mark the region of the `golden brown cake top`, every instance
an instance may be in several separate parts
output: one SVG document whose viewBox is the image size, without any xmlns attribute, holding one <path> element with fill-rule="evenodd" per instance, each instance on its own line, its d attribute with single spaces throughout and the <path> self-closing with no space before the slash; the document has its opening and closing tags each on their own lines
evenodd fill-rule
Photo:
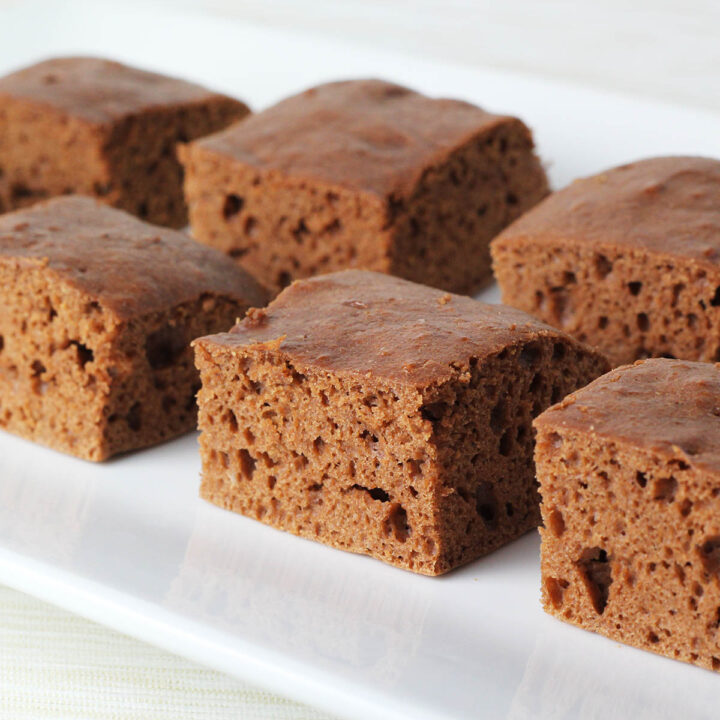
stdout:
<svg viewBox="0 0 720 720">
<path fill-rule="evenodd" d="M 27 209 L 0 215 L 0 262 L 13 262 L 23 266 L 47 267 L 59 277 L 96 299 L 122 319 L 164 310 L 186 301 L 194 300 L 206 293 L 236 298 L 248 305 L 262 306 L 266 300 L 265 291 L 244 271 L 219 251 L 197 243 L 183 233 L 148 224 L 123 211 L 108 207 L 91 198 L 68 196 L 43 202 Z"/>
<path fill-rule="evenodd" d="M 248 165 L 382 195 L 405 194 L 413 187 L 424 170 L 478 134 L 505 123 L 515 123 L 520 133 L 529 138 L 529 132 L 521 122 L 515 119 L 490 114 L 469 103 L 448 99 L 433 99 L 395 84 L 373 79 L 336 82 L 318 86 L 287 99 L 224 131 L 197 141 L 200 147 L 228 156 Z"/>
<path fill-rule="evenodd" d="M 561 428 L 590 433 L 666 456 L 679 456 L 691 466 L 704 467 L 714 472 L 720 472 L 720 364 L 716 364 L 668 359 L 649 359 L 618 368 L 601 377 L 546 411 L 536 419 L 535 425 L 540 428 Z"/>
<path fill-rule="evenodd" d="M 200 103 L 223 97 L 198 85 L 175 78 L 142 70 L 109 60 L 91 57 L 61 57 L 47 60 L 19 70 L 0 79 L 0 101 L 3 96 L 21 99 L 49 106 L 67 114 L 98 123 L 109 123 L 125 116 L 144 112 L 155 108 Z"/>
<path fill-rule="evenodd" d="M 720 260 L 720 161 L 701 157 L 662 157 L 643 160 L 579 180 L 550 196 L 507 228 L 493 243 L 499 245 L 520 241 L 532 243 L 548 243 L 567 242 L 595 246 L 603 244 L 637 248 L 665 255 L 688 257 L 705 264 L 717 265 Z"/>
<path fill-rule="evenodd" d="M 297 368 L 352 374 L 408 386 L 421 387 L 443 382 L 467 369 L 473 357 L 479 361 L 506 348 L 543 336 L 558 337 L 573 345 L 580 345 L 560 331 L 545 325 L 523 312 L 506 306 L 485 304 L 464 296 L 455 295 L 387 275 L 368 271 L 348 270 L 295 282 L 287 288 L 264 310 L 252 312 L 230 332 L 207 337 L 198 341 L 201 345 L 240 349 L 266 346 L 282 354 Z"/>
</svg>

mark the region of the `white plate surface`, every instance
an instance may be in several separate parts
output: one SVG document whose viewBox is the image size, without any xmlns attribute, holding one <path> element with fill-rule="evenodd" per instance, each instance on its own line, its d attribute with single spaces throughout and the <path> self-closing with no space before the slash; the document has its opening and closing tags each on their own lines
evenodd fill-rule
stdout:
<svg viewBox="0 0 720 720">
<path fill-rule="evenodd" d="M 539 609 L 538 537 L 533 533 L 489 557 L 439 579 L 421 577 L 286 535 L 197 500 L 199 464 L 193 436 L 96 467 L 0 433 L 0 581 L 198 661 L 348 718 L 389 720 L 617 718 L 713 718 L 720 680 L 713 674 L 631 649 L 553 621 Z M 259 108 L 295 90 L 326 80 L 354 76 L 384 76 L 434 94 L 462 97 L 492 109 L 520 115 L 532 126 L 555 186 L 621 162 L 652 154 L 699 153 L 720 156 L 719 117 L 524 77 L 440 64 L 381 51 L 206 18 L 174 15 L 158 10 L 73 2 L 9 7 L 0 14 L 0 73 L 54 53 L 98 53 L 191 78 L 238 95 Z"/>
</svg>

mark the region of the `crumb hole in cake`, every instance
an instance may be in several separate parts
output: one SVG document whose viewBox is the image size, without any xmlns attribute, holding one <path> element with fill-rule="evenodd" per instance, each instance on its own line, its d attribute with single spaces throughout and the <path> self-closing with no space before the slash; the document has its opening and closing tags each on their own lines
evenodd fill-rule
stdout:
<svg viewBox="0 0 720 720">
<path fill-rule="evenodd" d="M 564 592 L 570 584 L 565 580 L 552 577 L 547 577 L 544 582 L 546 591 L 549 599 L 555 609 L 559 609 L 562 607 L 564 598 Z"/>
<path fill-rule="evenodd" d="M 226 421 L 228 425 L 231 432 L 235 434 L 238 430 L 238 425 L 237 418 L 235 414 L 232 409 L 228 408 L 226 412 Z"/>
<path fill-rule="evenodd" d="M 682 502 L 680 506 L 680 512 L 683 517 L 687 517 L 692 510 L 693 504 L 690 500 L 686 498 Z"/>
<path fill-rule="evenodd" d="M 641 488 L 645 488 L 647 484 L 647 479 L 646 474 L 640 471 L 637 471 L 635 477 L 636 482 Z"/>
<path fill-rule="evenodd" d="M 94 360 L 94 354 L 93 350 L 82 343 L 78 341 L 70 341 L 70 346 L 74 346 L 76 351 L 77 361 L 81 369 L 84 369 L 86 365 Z"/>
<path fill-rule="evenodd" d="M 325 446 L 325 442 L 319 435 L 313 442 L 314 449 L 317 454 L 321 454 Z"/>
<path fill-rule="evenodd" d="M 241 475 L 248 480 L 252 479 L 255 471 L 256 463 L 256 459 L 251 455 L 247 449 L 242 448 L 237 452 L 238 463 Z"/>
<path fill-rule="evenodd" d="M 31 365 L 31 369 L 33 377 L 38 377 L 43 374 L 47 372 L 45 365 L 39 360 L 34 360 Z"/>
<path fill-rule="evenodd" d="M 409 491 L 413 498 L 418 496 L 418 492 L 414 486 L 410 485 L 409 484 L 408 489 Z"/>
<path fill-rule="evenodd" d="M 713 296 L 713 297 L 710 302 L 711 306 L 715 307 L 720 306 L 720 286 L 718 287 L 717 287 Z"/>
<path fill-rule="evenodd" d="M 497 525 L 498 513 L 498 502 L 492 484 L 486 481 L 483 481 L 478 484 L 475 494 L 475 505 L 477 514 L 481 517 L 486 526 L 490 529 L 494 529 Z"/>
<path fill-rule="evenodd" d="M 557 449 L 561 448 L 563 444 L 563 439 L 557 432 L 553 432 L 548 435 L 547 444 L 553 449 Z"/>
<path fill-rule="evenodd" d="M 672 476 L 664 478 L 660 478 L 655 481 L 653 495 L 653 500 L 663 500 L 669 502 L 667 503 L 673 502 L 678 486 L 677 480 Z"/>
<path fill-rule="evenodd" d="M 642 282 L 637 281 L 633 281 L 628 283 L 628 290 L 632 296 L 638 296 L 642 288 Z"/>
<path fill-rule="evenodd" d="M 704 542 L 700 545 L 698 549 L 705 573 L 709 575 L 720 573 L 720 534 L 706 538 Z"/>
<path fill-rule="evenodd" d="M 366 493 L 374 500 L 384 503 L 389 501 L 390 497 L 388 493 L 382 489 L 377 487 L 373 488 L 368 488 L 364 486 L 357 484 L 352 484 L 351 489 L 362 491 Z"/>
<path fill-rule="evenodd" d="M 659 642 L 660 638 L 659 637 L 655 632 L 651 631 L 648 634 L 647 639 L 651 644 L 655 644 Z"/>
<path fill-rule="evenodd" d="M 539 290 L 535 292 L 535 305 L 536 309 L 543 309 L 545 304 L 545 294 Z"/>
<path fill-rule="evenodd" d="M 551 404 L 555 404 L 560 402 L 564 397 L 563 388 L 559 385 L 553 385 L 551 393 Z"/>
<path fill-rule="evenodd" d="M 141 429 L 142 421 L 142 408 L 141 403 L 137 402 L 130 409 L 126 416 L 126 421 L 128 426 L 132 431 L 136 432 Z"/>
<path fill-rule="evenodd" d="M 291 283 L 292 279 L 290 274 L 286 271 L 280 271 L 277 275 L 276 283 L 280 289 L 284 289 L 286 287 Z"/>
<path fill-rule="evenodd" d="M 146 339 L 145 346 L 146 357 L 152 369 L 159 370 L 172 366 L 187 347 L 184 329 L 180 327 L 175 327 L 168 324 L 149 334 Z"/>
<path fill-rule="evenodd" d="M 246 218 L 244 225 L 244 234 L 249 237 L 253 237 L 257 235 L 258 229 L 258 221 L 254 216 L 250 216 Z"/>
<path fill-rule="evenodd" d="M 535 394 L 540 393 L 544 384 L 544 380 L 541 373 L 536 373 L 533 378 L 529 387 L 530 393 Z"/>
<path fill-rule="evenodd" d="M 537 365 L 542 359 L 542 348 L 536 343 L 527 343 L 521 350 L 519 354 L 519 360 L 521 364 L 531 367 Z"/>
<path fill-rule="evenodd" d="M 491 429 L 495 434 L 499 434 L 503 431 L 507 424 L 508 418 L 508 408 L 504 398 L 500 398 L 494 406 L 490 415 L 490 425 Z"/>
<path fill-rule="evenodd" d="M 558 361 L 564 359 L 567 353 L 567 348 L 565 344 L 560 342 L 556 342 L 553 346 L 552 360 Z"/>
<path fill-rule="evenodd" d="M 608 317 L 606 316 L 601 316 L 598 320 L 598 329 L 603 330 L 607 328 L 608 324 Z"/>
<path fill-rule="evenodd" d="M 228 194 L 225 199 L 222 211 L 223 217 L 227 220 L 240 213 L 244 205 L 244 199 L 236 194 Z"/>
<path fill-rule="evenodd" d="M 553 509 L 548 516 L 548 529 L 557 537 L 561 537 L 566 528 L 563 515 L 559 509 Z"/>
<path fill-rule="evenodd" d="M 637 326 L 640 331 L 645 332 L 649 330 L 650 326 L 650 321 L 648 315 L 645 313 L 639 313 L 636 317 Z"/>
<path fill-rule="evenodd" d="M 398 542 L 405 542 L 410 534 L 410 529 L 407 520 L 407 513 L 401 504 L 395 502 L 391 507 L 385 522 L 385 534 L 388 536 L 392 535 Z"/>
<path fill-rule="evenodd" d="M 511 431 L 507 430 L 501 437 L 499 441 L 499 453 L 506 457 L 510 456 L 512 453 L 514 443 L 513 442 Z"/>
<path fill-rule="evenodd" d="M 597 274 L 600 279 L 604 279 L 612 272 L 613 266 L 612 262 L 604 255 L 599 254 L 595 256 L 595 269 Z"/>
<path fill-rule="evenodd" d="M 716 657 L 712 656 L 714 657 L 711 657 L 711 664 L 712 670 L 716 671 L 720 670 L 720 658 Z"/>
<path fill-rule="evenodd" d="M 147 202 L 141 202 L 137 207 L 137 214 L 142 218 L 147 218 L 148 214 L 148 206 Z"/>
<path fill-rule="evenodd" d="M 422 418 L 433 423 L 440 421 L 445 415 L 449 407 L 447 403 L 443 402 L 436 402 L 422 406 L 420 410 Z"/>
<path fill-rule="evenodd" d="M 588 592 L 592 604 L 597 614 L 603 614 L 607 604 L 612 580 L 611 565 L 606 551 L 598 546 L 584 550 L 576 564 Z"/>
<path fill-rule="evenodd" d="M 508 205 L 516 205 L 518 202 L 518 198 L 516 194 L 512 192 L 508 192 L 506 195 L 506 201 Z"/>
<path fill-rule="evenodd" d="M 276 484 L 277 480 L 276 476 L 270 475 L 267 479 L 267 483 L 268 489 L 273 490 Z"/>
<path fill-rule="evenodd" d="M 704 594 L 704 589 L 700 583 L 696 582 L 694 582 L 692 586 L 692 591 L 694 595 L 698 597 L 702 597 Z"/>
</svg>

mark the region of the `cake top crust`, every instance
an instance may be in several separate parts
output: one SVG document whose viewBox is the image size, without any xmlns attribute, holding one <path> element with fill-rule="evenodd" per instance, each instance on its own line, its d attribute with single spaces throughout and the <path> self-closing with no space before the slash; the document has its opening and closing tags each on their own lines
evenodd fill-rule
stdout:
<svg viewBox="0 0 720 720">
<path fill-rule="evenodd" d="M 384 195 L 408 193 L 418 180 L 423 170 L 476 135 L 506 123 L 514 123 L 530 140 L 529 130 L 518 120 L 488 113 L 469 103 L 450 99 L 433 99 L 403 87 L 380 80 L 369 79 L 335 82 L 321 85 L 291 97 L 221 132 L 196 141 L 199 147 L 230 157 L 250 166 L 316 180 L 333 185 Z"/>
<path fill-rule="evenodd" d="M 123 319 L 167 309 L 183 302 L 194 300 L 204 294 L 228 296 L 253 306 L 262 306 L 266 300 L 266 293 L 251 276 L 220 252 L 196 242 L 183 233 L 148 224 L 123 211 L 108 207 L 93 199 L 79 196 L 67 196 L 37 204 L 27 209 L 0 215 L 0 263 L 17 263 L 21 266 L 46 267 L 59 277 L 92 297 Z"/>
<path fill-rule="evenodd" d="M 581 345 L 560 331 L 543 324 L 524 312 L 506 306 L 485 304 L 467 297 L 455 295 L 380 273 L 357 270 L 347 270 L 292 283 L 265 310 L 253 311 L 229 332 L 206 337 L 196 341 L 199 345 L 222 347 L 231 351 L 265 347 L 278 352 L 301 371 L 308 369 L 380 379 L 394 385 L 421 387 L 442 383 L 467 369 L 474 357 L 478 362 L 510 346 L 520 345 L 541 337 L 557 338 L 576 347 Z"/>
<path fill-rule="evenodd" d="M 612 371 L 572 394 L 540 415 L 534 422 L 537 428 L 562 428 L 589 433 L 665 456 L 680 457 L 691 466 L 702 467 L 714 472 L 720 472 L 720 364 L 664 359 L 647 359 Z"/>
<path fill-rule="evenodd" d="M 680 256 L 717 267 L 720 262 L 720 161 L 708 158 L 676 156 L 652 158 L 621 166 L 590 177 L 578 180 L 547 198 L 504 230 L 494 241 L 495 246 L 519 241 L 541 244 L 568 243 L 595 246 L 610 245 L 643 250 L 668 256 Z"/>
<path fill-rule="evenodd" d="M 0 99 L 4 96 L 28 101 L 52 107 L 64 113 L 96 123 L 111 123 L 128 115 L 141 113 L 155 108 L 199 103 L 224 97 L 198 85 L 175 78 L 150 72 L 105 59 L 90 57 L 64 57 L 50 59 L 19 70 L 0 79 Z"/>
</svg>

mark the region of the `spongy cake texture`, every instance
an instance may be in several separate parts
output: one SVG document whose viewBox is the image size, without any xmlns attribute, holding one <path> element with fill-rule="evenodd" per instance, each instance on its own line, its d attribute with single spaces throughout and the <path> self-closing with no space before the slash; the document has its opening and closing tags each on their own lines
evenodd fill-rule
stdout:
<svg viewBox="0 0 720 720">
<path fill-rule="evenodd" d="M 532 460 L 532 417 L 607 369 L 606 359 L 566 336 L 511 308 L 488 305 L 375 272 L 347 271 L 293 283 L 263 311 L 254 311 L 230 332 L 203 338 L 194 343 L 203 386 L 198 396 L 203 468 L 201 495 L 212 502 L 283 529 L 351 551 L 365 553 L 420 573 L 439 574 L 494 550 L 538 524 L 539 512 Z"/>
</svg>

